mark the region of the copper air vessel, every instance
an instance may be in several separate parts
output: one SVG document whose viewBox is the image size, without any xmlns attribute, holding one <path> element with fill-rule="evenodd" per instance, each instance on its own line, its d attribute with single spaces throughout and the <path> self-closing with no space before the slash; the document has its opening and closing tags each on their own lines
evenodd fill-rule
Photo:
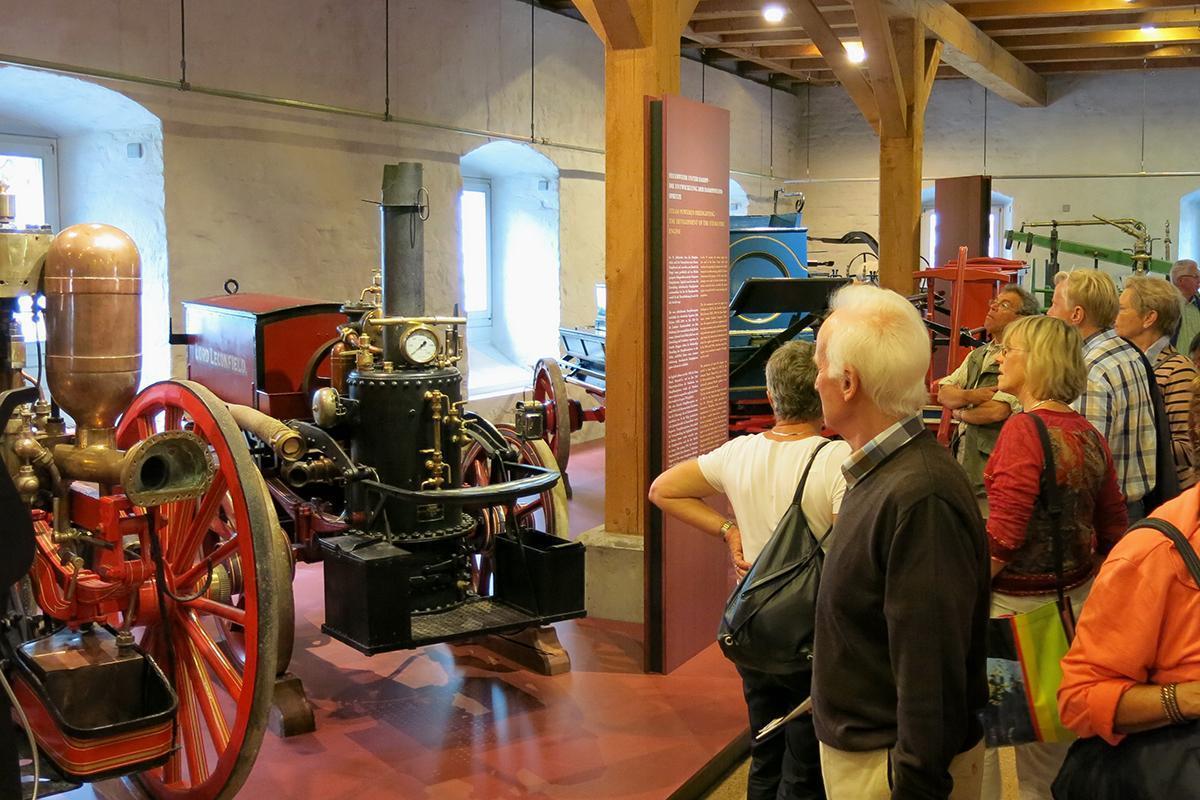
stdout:
<svg viewBox="0 0 1200 800">
<path fill-rule="evenodd" d="M 50 392 L 60 406 L 75 420 L 80 446 L 112 444 L 112 432 L 119 417 L 135 396 L 140 378 L 141 356 L 141 263 L 136 245 L 126 233 L 110 225 L 89 223 L 70 226 L 56 236 L 47 254 L 44 277 L 46 301 L 47 337 L 46 365 Z"/>
</svg>

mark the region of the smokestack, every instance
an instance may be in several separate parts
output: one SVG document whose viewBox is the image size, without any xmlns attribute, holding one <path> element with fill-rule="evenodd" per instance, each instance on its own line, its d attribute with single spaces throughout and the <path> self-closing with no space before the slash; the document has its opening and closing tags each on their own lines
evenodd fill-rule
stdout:
<svg viewBox="0 0 1200 800">
<path fill-rule="evenodd" d="M 382 221 L 382 238 L 381 259 L 383 312 L 385 316 L 423 316 L 424 310 L 423 220 L 421 216 L 421 195 L 423 191 L 423 172 L 421 163 L 403 162 L 384 166 L 381 209 Z M 393 326 L 384 329 L 384 360 L 400 362 L 397 339 L 400 331 Z"/>
</svg>

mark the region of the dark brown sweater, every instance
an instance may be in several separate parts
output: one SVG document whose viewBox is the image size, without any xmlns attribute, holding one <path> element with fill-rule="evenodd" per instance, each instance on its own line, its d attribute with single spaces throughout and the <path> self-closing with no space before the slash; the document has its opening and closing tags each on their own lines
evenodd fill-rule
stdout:
<svg viewBox="0 0 1200 800">
<path fill-rule="evenodd" d="M 953 785 L 947 769 L 954 756 L 976 745 L 983 733 L 976 714 L 987 702 L 985 638 L 990 603 L 988 550 L 983 525 L 970 485 L 959 464 L 925 431 L 891 455 L 846 492 L 824 565 L 816 613 L 813 695 L 816 732 L 821 742 L 843 752 L 889 748 L 894 798 L 948 798 Z"/>
</svg>

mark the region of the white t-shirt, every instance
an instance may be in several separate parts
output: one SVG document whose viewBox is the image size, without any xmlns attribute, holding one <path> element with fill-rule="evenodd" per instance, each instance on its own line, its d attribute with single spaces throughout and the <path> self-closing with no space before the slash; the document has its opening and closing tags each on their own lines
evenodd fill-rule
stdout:
<svg viewBox="0 0 1200 800">
<path fill-rule="evenodd" d="M 742 538 L 743 553 L 747 562 L 753 563 L 771 536 L 790 504 L 802 474 L 822 438 L 814 436 L 794 441 L 769 440 L 764 433 L 734 438 L 712 452 L 699 456 L 698 465 L 708 483 L 726 495 L 731 503 Z M 819 452 L 809 475 L 801 506 L 813 534 L 819 538 L 830 528 L 833 515 L 838 514 L 846 486 L 841 466 L 850 457 L 851 449 L 845 441 L 833 441 Z M 829 544 L 827 539 L 823 544 L 826 550 Z"/>
</svg>

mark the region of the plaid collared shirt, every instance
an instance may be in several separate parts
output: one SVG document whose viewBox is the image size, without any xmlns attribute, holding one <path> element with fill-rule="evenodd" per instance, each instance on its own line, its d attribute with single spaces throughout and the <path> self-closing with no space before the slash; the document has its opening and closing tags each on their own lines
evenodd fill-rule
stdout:
<svg viewBox="0 0 1200 800">
<path fill-rule="evenodd" d="M 866 443 L 863 447 L 852 453 L 841 468 L 847 484 L 847 490 L 851 489 L 864 478 L 890 455 L 897 451 L 926 429 L 919 414 L 899 421 L 886 429 Z"/>
<path fill-rule="evenodd" d="M 1156 439 L 1154 412 L 1146 370 L 1139 351 L 1110 329 L 1091 335 L 1084 343 L 1083 356 L 1088 369 L 1087 389 L 1071 406 L 1082 415 L 1104 436 L 1112 454 L 1118 481 L 1128 503 L 1139 500 L 1155 485 Z"/>
</svg>

